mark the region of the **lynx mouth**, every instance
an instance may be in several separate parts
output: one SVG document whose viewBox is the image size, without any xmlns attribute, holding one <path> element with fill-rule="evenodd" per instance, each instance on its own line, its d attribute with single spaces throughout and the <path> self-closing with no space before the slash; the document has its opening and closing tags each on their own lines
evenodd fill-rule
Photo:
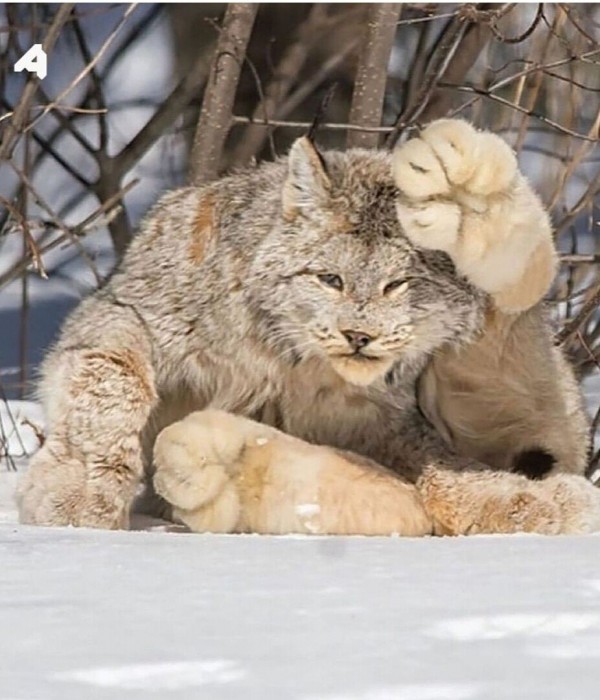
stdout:
<svg viewBox="0 0 600 700">
<path fill-rule="evenodd" d="M 390 358 L 372 355 L 366 355 L 357 351 L 356 353 L 350 353 L 331 355 L 330 360 L 333 369 L 344 379 L 350 383 L 361 386 L 369 385 L 387 373 L 394 361 Z"/>
<path fill-rule="evenodd" d="M 373 355 L 369 355 L 365 354 L 360 351 L 356 351 L 352 353 L 341 353 L 332 355 L 333 358 L 349 360 L 360 362 L 378 362 L 385 358 L 383 358 L 380 356 Z"/>
</svg>

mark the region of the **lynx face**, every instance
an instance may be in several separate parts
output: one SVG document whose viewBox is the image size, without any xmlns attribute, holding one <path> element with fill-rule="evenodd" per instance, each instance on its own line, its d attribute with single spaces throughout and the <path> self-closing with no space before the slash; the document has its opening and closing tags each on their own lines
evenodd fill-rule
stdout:
<svg viewBox="0 0 600 700">
<path fill-rule="evenodd" d="M 325 164 L 309 143 L 301 140 L 294 146 L 290 155 L 290 176 L 284 186 L 282 222 L 265 241 L 255 260 L 251 285 L 254 308 L 260 307 L 264 339 L 280 351 L 281 357 L 297 362 L 313 354 L 325 357 L 342 377 L 353 384 L 367 385 L 386 373 L 395 362 L 418 363 L 443 343 L 467 339 L 480 326 L 483 295 L 458 277 L 446 254 L 417 250 L 403 234 L 394 209 L 397 193 L 391 181 L 389 160 L 384 154 L 356 151 L 343 154 L 329 154 Z"/>
</svg>

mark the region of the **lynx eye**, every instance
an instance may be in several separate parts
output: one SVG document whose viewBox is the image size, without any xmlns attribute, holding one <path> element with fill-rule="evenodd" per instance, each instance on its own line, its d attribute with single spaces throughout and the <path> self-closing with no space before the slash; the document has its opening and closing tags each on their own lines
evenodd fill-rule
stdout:
<svg viewBox="0 0 600 700">
<path fill-rule="evenodd" d="M 399 291 L 404 292 L 408 287 L 408 281 L 405 279 L 398 279 L 400 280 L 395 280 L 389 283 L 385 286 L 383 290 L 383 294 L 386 295 L 394 291 Z"/>
<path fill-rule="evenodd" d="M 343 291 L 343 282 L 342 278 L 338 275 L 334 274 L 319 274 L 317 276 L 320 282 L 325 285 L 329 287 L 333 288 L 339 291 Z"/>
</svg>

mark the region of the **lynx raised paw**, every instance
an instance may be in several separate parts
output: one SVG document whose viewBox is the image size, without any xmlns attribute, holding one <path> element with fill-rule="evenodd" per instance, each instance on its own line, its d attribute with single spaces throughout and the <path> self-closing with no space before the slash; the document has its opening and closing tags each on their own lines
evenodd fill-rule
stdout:
<svg viewBox="0 0 600 700">
<path fill-rule="evenodd" d="M 393 155 L 393 174 L 402 195 L 397 204 L 397 213 L 406 235 L 419 247 L 441 250 L 449 254 L 460 273 L 465 275 L 472 283 L 491 294 L 499 308 L 508 312 L 522 311 L 536 303 L 548 290 L 556 272 L 556 258 L 548 216 L 540 201 L 518 170 L 516 158 L 509 146 L 499 137 L 489 132 L 480 132 L 464 121 L 444 119 L 434 122 L 422 131 L 419 136 L 401 145 Z"/>
<path fill-rule="evenodd" d="M 72 526 L 108 529 L 127 529 L 129 521 L 129 510 L 135 487 L 133 483 L 127 488 L 127 476 L 110 469 L 104 469 L 101 465 L 91 470 L 83 462 L 69 454 L 68 450 L 59 442 L 48 440 L 32 459 L 27 473 L 22 477 L 17 490 L 17 499 L 20 521 L 25 524 L 48 526 Z"/>
<path fill-rule="evenodd" d="M 600 530 L 600 491 L 581 476 L 562 474 L 539 481 L 533 481 L 519 475 L 501 472 L 450 472 L 432 468 L 427 470 L 417 485 L 427 511 L 433 520 L 436 534 L 458 535 L 527 532 L 543 534 L 583 534 Z"/>
</svg>

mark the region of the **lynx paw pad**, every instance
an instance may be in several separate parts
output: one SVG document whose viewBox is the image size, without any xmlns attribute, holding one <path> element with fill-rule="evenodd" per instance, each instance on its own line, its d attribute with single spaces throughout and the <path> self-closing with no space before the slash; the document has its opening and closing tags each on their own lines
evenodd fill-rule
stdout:
<svg viewBox="0 0 600 700">
<path fill-rule="evenodd" d="M 241 445 L 234 439 L 228 441 L 228 435 L 217 425 L 208 411 L 201 419 L 202 414 L 193 414 L 185 419 L 166 428 L 159 435 L 154 446 L 154 460 L 155 468 L 154 483 L 157 493 L 170 503 L 178 508 L 189 511 L 197 509 L 215 499 L 222 491 L 230 478 L 228 471 L 241 451 Z"/>
<path fill-rule="evenodd" d="M 397 216 L 406 236 L 418 247 L 444 251 L 451 257 L 459 273 L 468 278 L 471 283 L 492 295 L 498 307 L 512 313 L 532 307 L 548 290 L 555 273 L 555 255 L 549 218 L 538 198 L 518 171 L 515 154 L 501 138 L 489 132 L 480 132 L 464 121 L 446 119 L 431 123 L 418 137 L 403 144 L 395 152 L 392 163 L 393 175 L 401 193 L 397 202 Z"/>
<path fill-rule="evenodd" d="M 489 209 L 502 193 L 508 193 L 515 187 L 517 168 L 516 158 L 509 146 L 494 134 L 476 131 L 469 123 L 458 120 L 441 120 L 431 124 L 417 137 L 399 147 L 393 157 L 393 175 L 402 194 L 397 204 L 398 218 L 406 234 L 416 246 L 441 250 L 451 255 L 460 269 L 462 261 L 485 254 L 488 245 L 487 237 L 494 234 L 496 228 L 484 226 Z"/>
<path fill-rule="evenodd" d="M 444 119 L 434 122 L 422 131 L 419 137 L 408 141 L 396 150 L 393 161 L 393 172 L 397 185 L 408 198 L 418 200 L 439 196 L 452 196 L 455 188 L 459 188 L 466 194 L 485 197 L 509 189 L 517 172 L 517 162 L 514 153 L 502 139 L 490 132 L 478 132 L 469 123 L 459 120 Z"/>
</svg>

